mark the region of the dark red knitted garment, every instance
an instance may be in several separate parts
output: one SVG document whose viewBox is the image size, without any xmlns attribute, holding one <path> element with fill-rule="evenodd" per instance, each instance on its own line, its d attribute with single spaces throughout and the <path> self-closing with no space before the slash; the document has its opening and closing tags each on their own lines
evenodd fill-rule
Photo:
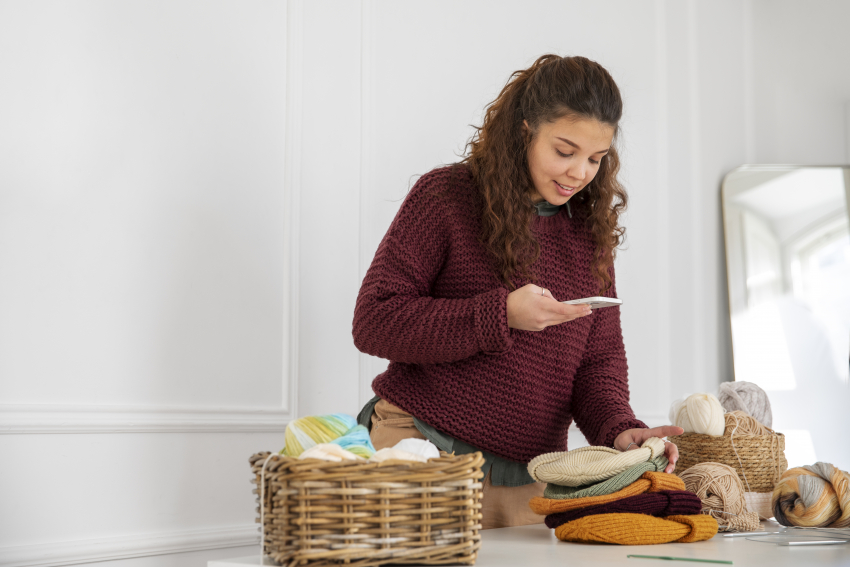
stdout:
<svg viewBox="0 0 850 567">
<path fill-rule="evenodd" d="M 673 515 L 687 515 L 700 514 L 702 507 L 701 499 L 694 493 L 689 491 L 660 491 L 658 492 L 641 494 L 608 503 L 560 513 L 547 515 L 545 519 L 546 526 L 553 529 L 563 524 L 586 516 L 610 513 L 636 513 L 662 517 Z"/>
<path fill-rule="evenodd" d="M 353 322 L 354 342 L 360 351 L 391 360 L 388 370 L 374 379 L 372 386 L 376 394 L 443 432 L 492 454 L 518 462 L 527 462 L 539 454 L 567 450 L 567 432 L 573 418 L 591 444 L 611 446 L 616 436 L 626 429 L 647 427 L 635 417 L 629 403 L 627 368 L 618 307 L 603 308 L 588 316 L 536 332 L 508 329 L 506 303 L 508 289 L 498 280 L 479 236 L 481 229 L 476 185 L 467 170 L 460 166 L 453 176 L 451 168 L 436 169 L 420 178 L 407 196 L 378 249 L 359 291 Z M 598 284 L 590 271 L 594 245 L 582 211 L 573 206 L 573 219 L 563 209 L 553 217 L 534 217 L 533 228 L 542 252 L 533 267 L 540 286 L 549 289 L 558 301 L 599 295 Z"/>
</svg>

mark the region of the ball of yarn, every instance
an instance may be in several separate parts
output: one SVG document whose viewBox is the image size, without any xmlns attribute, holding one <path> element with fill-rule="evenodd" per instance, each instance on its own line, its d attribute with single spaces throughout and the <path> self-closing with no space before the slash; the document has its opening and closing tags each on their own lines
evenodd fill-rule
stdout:
<svg viewBox="0 0 850 567">
<path fill-rule="evenodd" d="M 718 400 L 712 394 L 704 393 L 689 395 L 685 400 L 677 400 L 672 404 L 669 417 L 671 422 L 675 425 L 683 428 L 685 433 L 696 433 L 717 436 L 723 435 L 725 428 L 724 411 Z"/>
<path fill-rule="evenodd" d="M 828 463 L 818 462 L 813 465 L 789 469 L 782 475 L 774 490 L 772 498 L 773 513 L 777 522 L 786 526 L 820 527 L 843 528 L 850 527 L 850 475 Z"/>
<path fill-rule="evenodd" d="M 727 412 L 724 416 L 725 426 L 724 435 L 729 436 L 770 435 L 774 435 L 773 431 L 762 424 L 752 416 L 740 410 Z"/>
<path fill-rule="evenodd" d="M 740 479 L 734 469 L 727 465 L 719 463 L 706 462 L 695 465 L 678 474 L 685 484 L 686 490 L 693 492 L 699 497 L 703 504 L 702 512 L 712 516 L 717 520 L 721 530 L 728 531 L 752 531 L 759 528 L 759 519 L 756 513 L 748 511 L 744 495 L 744 489 Z"/>
<path fill-rule="evenodd" d="M 362 425 L 356 425 L 340 437 L 330 441 L 330 444 L 337 445 L 346 450 L 356 455 L 367 459 L 373 456 L 376 451 L 371 442 L 370 434 L 367 428 Z"/>
<path fill-rule="evenodd" d="M 759 422 L 767 427 L 772 427 L 772 412 L 769 399 L 765 391 L 754 383 L 743 381 L 725 382 L 720 384 L 718 400 L 726 411 L 733 411 L 740 410 L 752 416 Z"/>
<path fill-rule="evenodd" d="M 298 457 L 303 451 L 321 443 L 328 443 L 342 436 L 358 424 L 354 418 L 345 414 L 328 414 L 330 415 L 310 416 L 297 419 L 288 424 L 285 431 L 285 446 L 281 454 L 292 457 Z"/>
</svg>

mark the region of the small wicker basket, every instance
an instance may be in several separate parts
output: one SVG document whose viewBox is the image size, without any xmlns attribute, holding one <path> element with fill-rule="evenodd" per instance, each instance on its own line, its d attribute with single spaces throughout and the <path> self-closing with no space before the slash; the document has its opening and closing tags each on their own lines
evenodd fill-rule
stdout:
<svg viewBox="0 0 850 567">
<path fill-rule="evenodd" d="M 259 508 L 257 521 L 262 525 L 264 554 L 280 565 L 313 567 L 349 564 L 366 567 L 388 564 L 474 564 L 480 547 L 482 476 L 483 457 L 480 452 L 456 456 L 443 453 L 439 459 L 432 459 L 425 463 L 394 460 L 375 463 L 360 461 L 332 462 L 313 459 L 300 459 L 262 452 L 250 457 Z"/>
<path fill-rule="evenodd" d="M 774 432 L 768 435 L 731 435 L 716 436 L 693 433 L 686 433 L 676 436 L 669 436 L 668 440 L 678 446 L 679 458 L 676 464 L 676 472 L 682 472 L 699 463 L 710 462 L 725 464 L 735 469 L 746 491 L 759 493 L 772 492 L 782 473 L 787 470 L 788 464 L 784 454 L 785 439 L 783 434 Z"/>
</svg>

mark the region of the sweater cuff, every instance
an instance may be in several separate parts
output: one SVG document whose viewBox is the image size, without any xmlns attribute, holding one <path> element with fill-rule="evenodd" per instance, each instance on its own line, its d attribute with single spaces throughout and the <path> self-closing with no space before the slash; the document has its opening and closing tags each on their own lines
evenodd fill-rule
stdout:
<svg viewBox="0 0 850 567">
<path fill-rule="evenodd" d="M 619 434 L 629 429 L 645 429 L 649 427 L 641 421 L 636 419 L 633 415 L 617 415 L 610 418 L 603 425 L 600 430 L 598 439 L 600 445 L 613 448 L 614 441 Z"/>
<path fill-rule="evenodd" d="M 500 287 L 474 297 L 475 330 L 480 350 L 487 354 L 500 354 L 509 350 L 513 343 L 507 323 L 507 290 Z"/>
</svg>

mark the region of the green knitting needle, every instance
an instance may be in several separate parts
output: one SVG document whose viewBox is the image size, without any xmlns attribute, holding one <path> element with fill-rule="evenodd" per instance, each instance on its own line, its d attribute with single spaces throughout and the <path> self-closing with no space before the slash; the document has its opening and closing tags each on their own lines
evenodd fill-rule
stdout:
<svg viewBox="0 0 850 567">
<path fill-rule="evenodd" d="M 651 559 L 672 560 L 696 562 L 724 564 L 733 565 L 733 561 L 721 560 L 701 559 L 693 558 L 689 558 L 666 556 L 635 555 L 627 555 L 627 558 L 642 558 Z"/>
</svg>

